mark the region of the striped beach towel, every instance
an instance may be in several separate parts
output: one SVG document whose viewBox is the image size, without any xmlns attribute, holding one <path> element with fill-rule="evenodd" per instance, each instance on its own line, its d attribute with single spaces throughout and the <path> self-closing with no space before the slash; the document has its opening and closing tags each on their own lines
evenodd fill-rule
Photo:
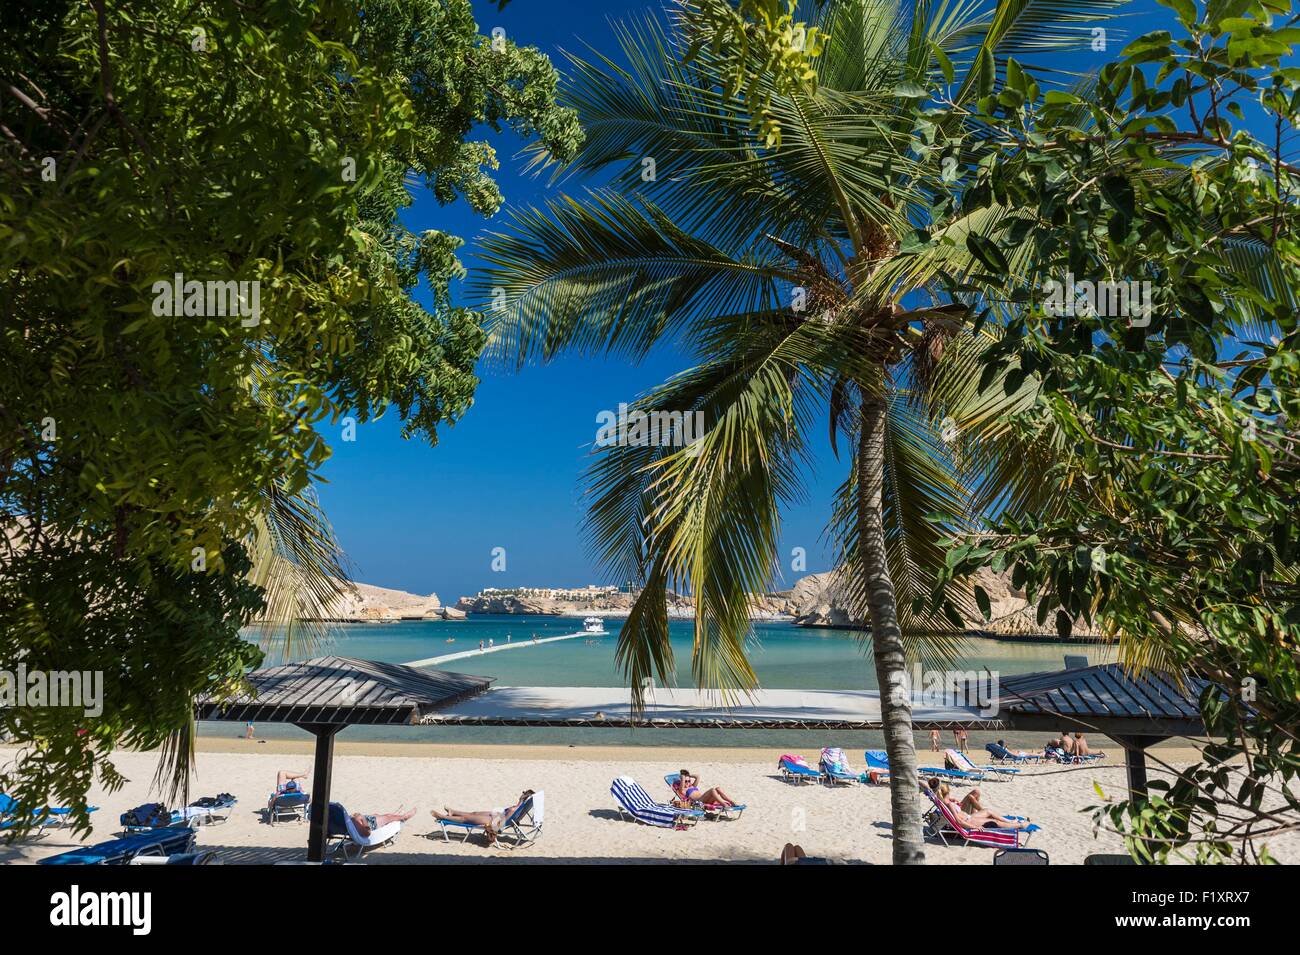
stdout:
<svg viewBox="0 0 1300 955">
<path fill-rule="evenodd" d="M 689 819 L 697 818 L 702 814 L 694 811 L 678 809 L 657 803 L 650 796 L 636 781 L 626 776 L 621 776 L 612 781 L 611 792 L 623 811 L 636 820 L 649 825 L 672 828 Z"/>
</svg>

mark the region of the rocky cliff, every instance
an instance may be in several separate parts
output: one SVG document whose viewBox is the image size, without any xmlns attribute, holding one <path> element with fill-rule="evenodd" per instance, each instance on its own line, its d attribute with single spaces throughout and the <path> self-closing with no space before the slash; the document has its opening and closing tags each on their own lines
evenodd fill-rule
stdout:
<svg viewBox="0 0 1300 955">
<path fill-rule="evenodd" d="M 433 593 L 423 596 L 403 591 L 361 583 L 354 583 L 352 593 L 343 597 L 332 606 L 328 618 L 332 620 L 360 622 L 411 619 L 464 619 L 465 614 L 452 608 L 443 607 L 437 594 Z"/>
<path fill-rule="evenodd" d="M 425 596 L 364 584 L 356 584 L 356 595 L 341 602 L 331 619 L 354 621 L 389 621 L 403 619 L 464 619 L 467 614 L 547 615 L 562 616 L 626 616 L 633 605 L 634 595 L 610 590 L 564 591 L 560 597 L 539 588 L 512 591 L 494 590 L 459 599 L 454 607 L 442 607 L 436 594 Z M 833 572 L 803 576 L 789 589 L 754 596 L 750 615 L 755 619 L 791 620 L 801 626 L 851 629 L 866 626 L 864 621 L 849 611 L 842 587 Z M 987 622 L 977 617 L 968 620 L 971 631 L 1005 636 L 1056 637 L 1052 619 L 1043 628 L 1037 625 L 1035 606 L 1029 603 L 1024 592 L 1011 586 L 1010 574 L 998 575 L 984 569 L 974 578 L 990 596 L 992 619 Z M 669 616 L 689 619 L 694 613 L 691 598 L 669 593 L 668 600 Z M 1076 620 L 1075 637 L 1099 637 L 1097 631 Z"/>
<path fill-rule="evenodd" d="M 1057 638 L 1052 616 L 1044 626 L 1039 627 L 1036 617 L 1036 605 L 1030 603 L 1024 591 L 1012 586 L 1010 573 L 996 574 L 985 567 L 974 575 L 974 582 L 981 586 L 990 597 L 991 620 L 986 621 L 977 615 L 966 620 L 971 631 L 1003 636 L 1044 637 Z M 802 577 L 792 589 L 782 594 L 767 595 L 765 599 L 784 596 L 783 610 L 792 617 L 797 625 L 814 627 L 853 628 L 865 626 L 865 622 L 849 612 L 843 591 L 833 572 Z M 1096 638 L 1101 634 L 1081 619 L 1076 621 L 1072 635 L 1079 638 Z"/>
</svg>

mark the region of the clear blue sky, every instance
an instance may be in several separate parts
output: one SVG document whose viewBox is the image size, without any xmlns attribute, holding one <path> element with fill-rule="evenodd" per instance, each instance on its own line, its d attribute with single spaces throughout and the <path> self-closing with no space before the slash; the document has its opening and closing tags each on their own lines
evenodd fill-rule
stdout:
<svg viewBox="0 0 1300 955">
<path fill-rule="evenodd" d="M 360 581 L 422 593 L 436 591 L 446 604 L 488 586 L 530 586 L 610 583 L 590 558 L 579 532 L 584 511 L 576 483 L 595 436 L 598 411 L 616 408 L 689 364 L 685 356 L 659 355 L 637 367 L 622 362 L 567 359 L 516 374 L 483 367 L 474 406 L 458 425 L 443 430 L 438 447 L 402 439 L 396 414 L 359 428 L 354 444 L 333 440 L 334 456 L 323 468 L 322 500 Z M 542 49 L 563 69 L 562 49 L 581 52 L 584 42 L 606 51 L 613 45 L 608 21 L 662 5 L 610 0 L 514 0 L 500 13 L 494 2 L 474 1 L 481 33 L 503 26 L 513 41 Z M 817 445 L 819 466 L 806 499 L 783 513 L 782 550 L 787 584 L 801 575 L 790 572 L 791 548 L 805 547 L 809 573 L 829 569 L 831 556 L 822 535 L 831 497 L 848 464 L 832 459 L 824 434 Z M 422 194 L 406 218 L 412 230 L 439 229 L 465 238 L 462 260 L 472 271 L 476 236 L 489 225 L 461 203 L 443 207 Z M 538 203 L 551 190 L 545 178 L 520 177 L 514 137 L 490 137 L 501 156 L 499 181 L 508 205 Z M 506 548 L 506 572 L 491 571 L 492 549 Z M 1153 27 L 1128 24 L 1129 37 Z M 581 188 L 580 182 L 554 188 Z"/>
</svg>

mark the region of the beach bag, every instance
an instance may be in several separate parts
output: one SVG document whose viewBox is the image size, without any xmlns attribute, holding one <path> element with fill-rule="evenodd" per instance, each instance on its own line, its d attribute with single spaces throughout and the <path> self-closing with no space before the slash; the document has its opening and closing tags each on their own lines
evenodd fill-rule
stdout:
<svg viewBox="0 0 1300 955">
<path fill-rule="evenodd" d="M 228 793 L 221 793 L 214 797 L 201 797 L 190 804 L 191 808 L 204 809 L 213 809 L 226 808 L 234 804 L 236 800 L 234 796 Z"/>
<path fill-rule="evenodd" d="M 124 827 L 133 828 L 162 828 L 171 824 L 171 812 L 165 805 L 157 803 L 141 805 L 124 813 L 120 816 L 120 822 Z"/>
</svg>

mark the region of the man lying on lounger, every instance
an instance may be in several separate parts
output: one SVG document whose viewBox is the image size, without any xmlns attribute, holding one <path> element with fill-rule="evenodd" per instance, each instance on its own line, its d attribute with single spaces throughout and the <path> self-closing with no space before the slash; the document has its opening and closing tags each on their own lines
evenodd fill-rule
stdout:
<svg viewBox="0 0 1300 955">
<path fill-rule="evenodd" d="M 930 778 L 927 783 L 930 789 L 951 811 L 956 820 L 969 829 L 976 829 L 991 826 L 999 828 L 1018 829 L 1027 828 L 1030 824 L 1028 819 L 1015 819 L 1001 816 L 982 806 L 979 790 L 975 788 L 960 802 L 953 796 L 950 787 L 936 778 Z"/>
<path fill-rule="evenodd" d="M 695 802 L 710 806 L 734 807 L 738 804 L 717 786 L 703 791 L 699 788 L 699 780 L 686 769 L 682 769 L 676 782 L 673 783 L 673 790 L 677 796 L 676 802 L 680 808 L 689 808 Z"/>
<path fill-rule="evenodd" d="M 408 812 L 399 812 L 384 814 L 367 814 L 355 813 L 351 814 L 351 819 L 359 835 L 364 838 L 369 836 L 372 832 L 380 829 L 394 822 L 405 822 L 416 815 L 417 809 L 413 809 Z"/>
<path fill-rule="evenodd" d="M 471 812 L 456 810 L 445 807 L 441 813 L 435 810 L 431 812 L 436 820 L 457 823 L 465 823 L 483 828 L 489 845 L 493 844 L 506 822 L 518 809 L 521 805 L 534 795 L 534 790 L 524 790 L 515 804 L 500 811 L 477 811 Z"/>
</svg>

